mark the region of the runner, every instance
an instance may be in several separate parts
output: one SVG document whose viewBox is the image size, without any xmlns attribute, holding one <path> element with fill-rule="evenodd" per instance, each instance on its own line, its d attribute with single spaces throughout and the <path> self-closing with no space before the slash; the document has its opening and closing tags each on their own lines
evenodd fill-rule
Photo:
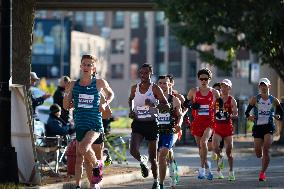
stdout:
<svg viewBox="0 0 284 189">
<path fill-rule="evenodd" d="M 223 140 L 225 144 L 226 154 L 228 158 L 229 168 L 229 173 L 228 180 L 230 181 L 234 181 L 235 177 L 233 169 L 233 156 L 232 152 L 233 146 L 233 127 L 232 118 L 236 117 L 238 116 L 238 112 L 236 100 L 229 94 L 232 88 L 232 82 L 228 79 L 224 79 L 221 83 L 221 98 L 223 99 L 224 105 L 221 111 L 217 110 L 214 128 L 213 141 L 213 147 L 214 151 L 217 155 L 217 159 L 221 161 L 218 165 L 217 175 L 219 179 L 225 178 L 221 172 L 222 169 L 224 169 L 224 164 L 223 157 L 221 154 L 221 150 L 220 145 L 222 141 Z"/>
<path fill-rule="evenodd" d="M 97 59 L 90 55 L 83 55 L 81 61 L 80 70 L 81 68 L 81 77 L 76 81 L 72 81 L 70 85 L 66 86 L 64 98 L 63 103 L 64 108 L 67 110 L 74 106 L 74 119 L 76 134 L 76 138 L 77 142 L 76 147 L 76 157 L 75 176 L 76 180 L 77 188 L 80 188 L 80 181 L 82 177 L 83 164 L 84 158 L 86 162 L 86 169 L 90 170 L 92 173 L 91 181 L 90 185 L 94 185 L 99 183 L 102 179 L 102 162 L 100 159 L 98 162 L 94 150 L 92 149 L 92 145 L 103 133 L 102 116 L 102 112 L 105 108 L 112 100 L 114 96 L 112 90 L 106 81 L 102 79 L 98 79 L 93 76 L 96 68 Z M 108 94 L 105 103 L 100 105 L 100 97 L 102 90 L 106 94 Z M 98 149 L 99 153 L 101 153 L 101 149 Z"/>
<path fill-rule="evenodd" d="M 171 82 L 168 76 L 162 75 L 164 76 L 159 76 L 158 81 L 158 85 L 162 90 L 167 99 L 170 104 L 170 111 L 168 112 L 162 112 L 164 113 L 159 112 L 158 120 L 159 122 L 159 141 L 158 145 L 159 163 L 160 189 L 164 189 L 164 182 L 166 174 L 167 168 L 167 158 L 169 155 L 170 150 L 172 149 L 175 141 L 174 140 L 174 133 L 178 133 L 181 129 L 182 117 L 181 103 L 179 99 L 171 94 L 170 93 Z"/>
<path fill-rule="evenodd" d="M 217 178 L 220 179 L 224 179 L 224 177 L 221 172 L 221 171 L 220 166 L 219 165 L 218 167 L 219 160 L 217 154 L 214 152 L 213 147 L 212 141 L 213 135 L 213 131 L 211 135 L 211 136 L 208 141 L 208 151 L 211 151 L 212 152 L 211 157 L 212 160 L 215 161 L 216 161 L 217 169 Z M 214 83 L 212 87 L 217 90 L 218 90 L 220 94 L 221 92 L 221 83 Z M 222 139 L 220 143 L 219 150 L 220 148 L 220 153 L 223 157 L 222 153 L 222 150 L 224 146 L 224 140 Z M 218 103 L 216 103 L 215 105 L 216 107 L 214 108 L 218 108 Z M 222 167 L 224 168 L 224 163 L 223 165 L 222 163 L 223 166 L 221 166 Z"/>
<path fill-rule="evenodd" d="M 180 140 L 180 139 L 182 135 L 182 130 L 178 131 L 180 132 L 174 133 L 173 146 L 173 148 L 171 148 L 168 154 L 168 163 L 170 179 L 170 186 L 174 189 L 179 180 L 179 177 L 177 167 L 178 167 L 177 164 L 176 160 L 174 158 L 174 151 L 173 149 L 175 144 L 178 139 Z M 188 108 L 184 106 L 183 105 L 183 104 L 185 100 L 184 96 L 178 93 L 179 92 L 173 89 L 174 83 L 174 79 L 173 75 L 169 74 L 166 76 L 169 78 L 170 82 L 169 94 L 171 94 L 179 99 L 181 103 L 182 112 L 182 116 L 181 120 L 185 119 L 184 118 L 184 116 L 188 110 Z"/>
<path fill-rule="evenodd" d="M 197 75 L 200 83 L 200 87 L 193 88 L 188 92 L 187 99 L 188 99 L 185 104 L 191 104 L 192 110 L 192 114 L 194 119 L 191 126 L 191 132 L 194 137 L 199 148 L 200 161 L 201 167 L 199 168 L 199 172 L 198 179 L 204 179 L 207 177 L 208 181 L 213 179 L 213 175 L 211 171 L 211 167 L 207 161 L 207 142 L 211 135 L 214 122 L 214 103 L 217 99 L 220 105 L 222 105 L 222 100 L 218 91 L 210 87 L 209 88 L 209 83 L 212 77 L 212 74 L 210 70 L 205 68 L 198 71 Z"/>
<path fill-rule="evenodd" d="M 157 116 L 157 107 L 161 111 L 170 109 L 165 97 L 161 89 L 155 84 L 151 82 L 152 68 L 151 64 L 143 64 L 139 71 L 140 80 L 141 80 L 138 84 L 131 86 L 131 92 L 129 98 L 129 102 L 130 112 L 129 117 L 133 119 L 132 126 L 131 140 L 130 147 L 130 153 L 134 158 L 140 162 L 141 170 L 143 177 L 147 177 L 149 173 L 147 163 L 148 159 L 147 156 L 141 155 L 139 150 L 142 142 L 144 138 L 148 141 L 148 150 L 154 182 L 152 188 L 155 189 L 159 189 L 158 177 L 157 164 L 157 146 L 158 132 L 157 119 L 155 113 Z M 159 105 L 156 107 L 157 103 Z"/>
<path fill-rule="evenodd" d="M 269 79 L 265 78 L 261 78 L 258 83 L 259 87 L 259 94 L 253 97 L 249 100 L 249 104 L 246 110 L 245 114 L 248 120 L 254 121 L 253 131 L 252 131 L 254 139 L 254 146 L 257 159 L 258 158 L 262 158 L 262 165 L 261 170 L 259 174 L 259 181 L 266 181 L 266 176 L 265 172 L 269 165 L 270 160 L 270 156 L 269 152 L 271 145 L 273 142 L 273 135 L 275 128 L 273 117 L 277 120 L 283 120 L 283 110 L 278 99 L 271 95 L 270 94 L 269 90 L 271 86 Z M 251 115 L 250 112 L 253 109 L 254 114 Z"/>
</svg>

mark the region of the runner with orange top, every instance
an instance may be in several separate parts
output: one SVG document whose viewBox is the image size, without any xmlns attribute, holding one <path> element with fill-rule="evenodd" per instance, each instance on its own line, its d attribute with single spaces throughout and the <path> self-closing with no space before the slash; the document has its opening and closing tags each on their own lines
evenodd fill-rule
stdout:
<svg viewBox="0 0 284 189">
<path fill-rule="evenodd" d="M 232 152 L 233 146 L 233 127 L 232 118 L 238 116 L 238 112 L 236 100 L 235 101 L 234 97 L 229 94 L 231 89 L 232 89 L 232 82 L 228 79 L 224 79 L 221 83 L 221 99 L 222 97 L 224 103 L 220 110 L 216 109 L 216 116 L 214 128 L 213 141 L 213 147 L 214 151 L 217 155 L 218 161 L 219 159 L 217 174 L 217 178 L 222 179 L 220 178 L 224 178 L 223 174 L 221 172 L 222 169 L 224 169 L 224 165 L 223 156 L 221 155 L 220 144 L 223 139 L 224 141 L 226 150 L 226 154 L 228 158 L 229 168 L 229 173 L 228 180 L 230 181 L 234 181 L 235 177 L 233 169 L 233 156 Z"/>
</svg>

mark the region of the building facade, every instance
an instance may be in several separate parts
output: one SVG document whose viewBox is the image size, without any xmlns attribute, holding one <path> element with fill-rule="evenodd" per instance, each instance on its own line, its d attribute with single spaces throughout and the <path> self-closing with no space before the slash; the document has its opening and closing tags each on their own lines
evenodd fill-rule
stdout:
<svg viewBox="0 0 284 189">
<path fill-rule="evenodd" d="M 108 50 L 106 78 L 115 92 L 116 97 L 113 103 L 115 107 L 121 106 L 128 107 L 128 97 L 130 90 L 130 86 L 138 81 L 137 70 L 142 64 L 146 62 L 152 64 L 154 69 L 153 82 L 160 75 L 169 73 L 174 75 L 175 79 L 175 87 L 181 94 L 186 94 L 190 88 L 197 86 L 198 82 L 196 74 L 199 69 L 207 66 L 213 73 L 212 86 L 215 82 L 219 82 L 225 78 L 230 78 L 233 84 L 232 94 L 237 98 L 246 99 L 257 92 L 257 83 L 249 83 L 250 69 L 250 63 L 259 63 L 258 59 L 251 53 L 247 51 L 240 51 L 232 65 L 232 72 L 228 74 L 207 63 L 201 61 L 197 53 L 183 46 L 178 42 L 173 33 L 166 20 L 163 12 L 145 11 L 132 12 L 126 11 L 108 11 L 82 12 L 64 12 L 59 14 L 70 17 L 73 24 L 73 30 L 94 34 L 105 38 Z M 56 12 L 39 11 L 37 16 L 59 16 Z M 226 56 L 223 52 L 215 51 L 220 57 Z"/>
</svg>

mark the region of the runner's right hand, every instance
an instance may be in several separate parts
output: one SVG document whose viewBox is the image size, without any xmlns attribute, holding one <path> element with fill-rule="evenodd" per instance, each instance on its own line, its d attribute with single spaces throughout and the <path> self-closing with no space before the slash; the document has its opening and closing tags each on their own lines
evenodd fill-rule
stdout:
<svg viewBox="0 0 284 189">
<path fill-rule="evenodd" d="M 135 112 L 134 111 L 130 111 L 129 114 L 129 118 L 134 119 L 135 117 Z"/>
</svg>

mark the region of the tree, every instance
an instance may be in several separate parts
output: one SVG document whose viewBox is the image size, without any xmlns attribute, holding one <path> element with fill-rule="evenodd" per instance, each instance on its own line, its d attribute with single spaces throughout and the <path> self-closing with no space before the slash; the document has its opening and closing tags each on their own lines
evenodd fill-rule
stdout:
<svg viewBox="0 0 284 189">
<path fill-rule="evenodd" d="M 234 0 L 221 0 L 215 1 L 205 0 L 201 1 L 197 0 L 155 0 L 159 8 L 164 11 L 174 33 L 181 43 L 192 49 L 197 50 L 203 60 L 215 65 L 221 69 L 229 71 L 232 66 L 231 64 L 235 57 L 238 50 L 242 48 L 250 50 L 258 55 L 261 59 L 262 64 L 268 64 L 273 68 L 284 82 L 284 0 L 274 0 L 270 1 L 262 0 L 244 0 L 240 1 Z M 228 53 L 225 59 L 216 57 L 210 48 L 201 48 L 205 45 L 215 47 L 219 50 L 223 50 Z"/>
<path fill-rule="evenodd" d="M 34 0 L 13 0 L 12 5 L 12 21 L 13 19 L 12 26 L 12 82 L 15 84 L 20 84 L 28 86 L 30 85 L 31 58 L 32 38 L 32 33 L 34 21 L 34 17 L 36 1 Z"/>
</svg>

